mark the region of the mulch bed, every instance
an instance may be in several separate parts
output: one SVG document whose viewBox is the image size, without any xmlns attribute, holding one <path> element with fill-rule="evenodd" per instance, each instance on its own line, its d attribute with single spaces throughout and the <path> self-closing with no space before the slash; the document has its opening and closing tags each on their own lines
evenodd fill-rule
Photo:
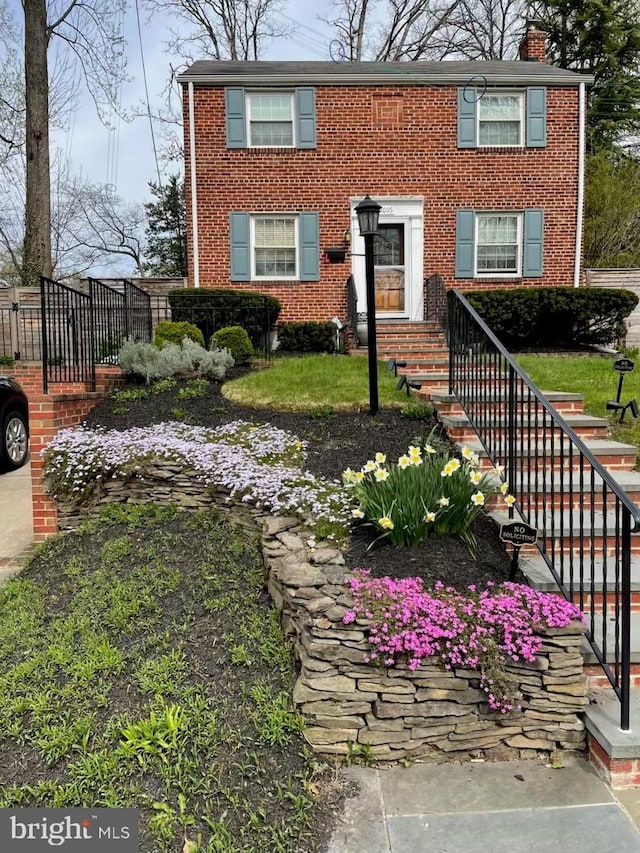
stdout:
<svg viewBox="0 0 640 853">
<path fill-rule="evenodd" d="M 181 382 L 168 391 L 151 395 L 142 400 L 126 403 L 127 412 L 117 411 L 124 406 L 110 398 L 100 402 L 84 421 L 88 426 L 122 430 L 177 419 L 171 410 L 180 409 L 180 419 L 195 425 L 214 427 L 236 420 L 270 424 L 293 433 L 308 443 L 306 466 L 312 473 L 338 481 L 346 467 L 359 468 L 378 451 L 385 452 L 390 460 L 395 460 L 423 435 L 438 427 L 435 418 L 419 420 L 402 416 L 398 410 L 381 410 L 374 418 L 366 412 L 338 412 L 327 417 L 312 417 L 307 414 L 250 408 L 232 404 L 221 394 L 221 383 L 211 382 L 204 397 L 186 400 L 177 398 L 178 390 L 186 384 Z M 394 547 L 383 543 L 371 544 L 376 535 L 362 529 L 353 536 L 345 556 L 348 566 L 370 569 L 377 578 L 387 575 L 395 577 L 421 576 L 429 587 L 437 580 L 459 588 L 491 581 L 499 583 L 508 579 L 510 560 L 499 541 L 497 526 L 490 517 L 482 514 L 472 528 L 477 541 L 476 556 L 472 556 L 464 543 L 451 537 L 432 537 L 419 545 L 407 548 Z"/>
</svg>

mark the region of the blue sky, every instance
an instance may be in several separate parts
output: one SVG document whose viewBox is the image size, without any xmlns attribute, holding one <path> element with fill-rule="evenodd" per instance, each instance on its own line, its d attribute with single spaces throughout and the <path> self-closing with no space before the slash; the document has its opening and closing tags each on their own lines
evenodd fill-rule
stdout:
<svg viewBox="0 0 640 853">
<path fill-rule="evenodd" d="M 67 130 L 53 134 L 52 145 L 60 146 L 70 157 L 74 171 L 83 173 L 96 183 L 113 183 L 120 196 L 129 201 L 148 201 L 148 181 L 157 179 L 157 175 L 148 119 L 142 116 L 129 121 L 116 121 L 116 129 L 110 133 L 99 121 L 90 97 L 84 94 Z M 283 8 L 280 19 L 283 24 L 297 23 L 297 32 L 290 38 L 273 41 L 267 48 L 264 59 L 329 59 L 330 31 L 317 18 L 327 7 L 327 0 L 290 0 Z M 158 13 L 149 21 L 141 8 L 143 46 L 152 112 L 167 84 L 170 64 L 179 65 L 180 57 L 165 53 L 169 20 Z M 121 105 L 129 112 L 146 108 L 140 50 L 134 4 L 129 6 L 125 21 L 129 82 L 123 85 Z M 23 13 L 19 0 L 9 0 L 9 5 L 19 21 Z"/>
</svg>

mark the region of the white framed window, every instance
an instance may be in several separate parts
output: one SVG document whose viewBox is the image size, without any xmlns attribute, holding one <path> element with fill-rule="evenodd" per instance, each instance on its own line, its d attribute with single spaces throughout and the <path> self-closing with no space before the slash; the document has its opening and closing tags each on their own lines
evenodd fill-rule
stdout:
<svg viewBox="0 0 640 853">
<path fill-rule="evenodd" d="M 280 215 L 256 215 L 251 217 L 251 249 L 252 279 L 298 279 L 298 220 L 296 216 Z"/>
<path fill-rule="evenodd" d="M 522 240 L 522 213 L 481 212 L 476 214 L 475 229 L 475 276 L 495 276 L 516 277 L 521 276 Z"/>
<path fill-rule="evenodd" d="M 293 92 L 249 92 L 246 96 L 249 147 L 295 147 Z"/>
<path fill-rule="evenodd" d="M 524 92 L 485 92 L 479 100 L 477 113 L 478 127 L 477 133 L 478 145 L 482 147 L 503 146 L 517 147 L 523 145 L 524 131 L 524 111 L 525 107 Z"/>
</svg>

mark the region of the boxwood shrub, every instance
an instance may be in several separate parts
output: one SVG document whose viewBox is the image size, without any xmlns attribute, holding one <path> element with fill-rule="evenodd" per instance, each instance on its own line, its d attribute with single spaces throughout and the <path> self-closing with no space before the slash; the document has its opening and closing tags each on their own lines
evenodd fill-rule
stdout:
<svg viewBox="0 0 640 853">
<path fill-rule="evenodd" d="M 530 348 L 565 348 L 575 346 L 612 343 L 624 336 L 626 328 L 624 321 L 638 303 L 638 297 L 629 290 L 605 288 L 539 287 L 518 289 L 501 289 L 467 292 L 467 298 L 501 342 L 509 349 Z"/>
<path fill-rule="evenodd" d="M 278 328 L 278 341 L 280 349 L 290 352 L 300 353 L 304 352 L 331 353 L 335 352 L 336 328 L 332 322 L 322 322 L 309 321 L 305 322 L 295 322 L 279 323 Z"/>
<path fill-rule="evenodd" d="M 230 326 L 218 330 L 212 337 L 210 343 L 210 349 L 219 348 L 228 350 L 231 354 L 236 365 L 244 364 L 250 361 L 253 355 L 254 350 L 250 339 L 246 331 L 241 326 Z"/>
<path fill-rule="evenodd" d="M 207 342 L 218 329 L 229 326 L 240 326 L 246 330 L 254 347 L 261 346 L 263 336 L 268 334 L 277 321 L 281 308 L 279 300 L 274 297 L 251 291 L 216 288 L 183 288 L 169 291 L 168 297 L 174 321 L 187 321 L 198 326 Z"/>
<path fill-rule="evenodd" d="M 154 339 L 155 346 L 161 347 L 168 343 L 181 345 L 184 338 L 188 338 L 204 347 L 204 339 L 202 333 L 198 327 L 188 322 L 161 321 L 157 326 Z"/>
</svg>

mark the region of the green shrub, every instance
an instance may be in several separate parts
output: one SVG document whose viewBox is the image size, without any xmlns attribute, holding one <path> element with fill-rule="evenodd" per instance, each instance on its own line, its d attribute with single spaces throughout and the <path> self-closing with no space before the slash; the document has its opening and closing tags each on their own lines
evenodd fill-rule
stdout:
<svg viewBox="0 0 640 853">
<path fill-rule="evenodd" d="M 308 321 L 304 322 L 294 322 L 282 323 L 278 325 L 278 338 L 279 348 L 286 351 L 304 353 L 308 352 L 329 353 L 335 353 L 336 327 L 332 322 L 325 322 Z"/>
<path fill-rule="evenodd" d="M 186 337 L 180 346 L 168 342 L 161 350 L 151 343 L 128 341 L 124 344 L 118 356 L 120 367 L 125 374 L 144 379 L 148 385 L 154 380 L 177 376 L 204 376 L 221 380 L 233 363 L 233 358 L 228 351 L 219 349 L 208 351 L 197 343 Z"/>
<path fill-rule="evenodd" d="M 198 326 L 207 342 L 218 329 L 230 326 L 238 325 L 246 330 L 254 347 L 260 346 L 262 340 L 271 330 L 277 321 L 281 308 L 279 300 L 274 297 L 251 291 L 216 288 L 184 288 L 169 291 L 168 295 L 173 321 L 188 321 Z"/>
<path fill-rule="evenodd" d="M 239 326 L 229 326 L 218 330 L 211 338 L 210 348 L 217 347 L 227 349 L 233 357 L 235 364 L 244 364 L 250 361 L 253 354 L 253 347 L 250 339 L 245 329 Z"/>
<path fill-rule="evenodd" d="M 171 321 L 162 321 L 157 325 L 154 341 L 155 346 L 162 348 L 165 344 L 170 343 L 180 345 L 185 338 L 188 338 L 204 347 L 204 338 L 200 329 L 191 323 L 184 321 L 179 322 Z"/>
<path fill-rule="evenodd" d="M 0 354 L 0 366 L 13 367 L 14 365 L 14 360 L 12 356 Z"/>
<path fill-rule="evenodd" d="M 520 289 L 501 289 L 468 293 L 467 298 L 501 342 L 509 349 L 528 347 L 564 347 L 611 343 L 624 335 L 626 327 L 624 321 L 638 303 L 638 297 L 629 290 L 606 288 L 541 287 Z"/>
</svg>

